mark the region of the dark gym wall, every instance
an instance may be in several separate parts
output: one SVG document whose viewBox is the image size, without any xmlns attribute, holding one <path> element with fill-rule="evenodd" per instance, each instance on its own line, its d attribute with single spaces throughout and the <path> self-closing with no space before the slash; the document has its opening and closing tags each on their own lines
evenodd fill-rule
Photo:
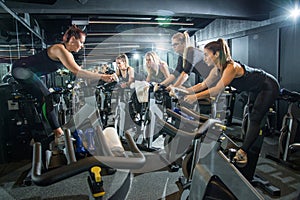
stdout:
<svg viewBox="0 0 300 200">
<path fill-rule="evenodd" d="M 249 35 L 249 61 L 248 65 L 251 66 L 261 68 L 268 72 L 276 77 L 278 76 L 278 72 L 277 74 L 278 68 L 278 41 L 278 32 L 276 28 L 275 30 L 271 30 L 265 31 L 255 34 Z"/>
<path fill-rule="evenodd" d="M 232 58 L 235 60 L 237 60 L 243 63 L 247 63 L 248 64 L 249 55 L 248 54 L 248 48 L 249 50 L 248 43 L 248 36 L 243 37 L 237 38 L 231 40 L 231 44 Z"/>
<path fill-rule="evenodd" d="M 278 78 L 278 48 L 279 44 L 278 37 L 279 34 L 277 29 L 272 29 L 251 34 L 247 36 L 231 39 L 231 44 L 232 56 L 234 60 L 238 60 L 250 66 L 263 69 Z M 233 116 L 241 120 L 243 112 L 243 103 L 241 102 L 242 98 L 239 94 L 236 98 L 235 108 Z"/>
<path fill-rule="evenodd" d="M 233 59 L 241 61 L 250 66 L 261 68 L 270 73 L 276 77 L 279 75 L 277 74 L 278 68 L 278 33 L 277 29 L 274 29 L 253 34 L 243 37 L 239 38 L 235 38 L 231 40 L 232 48 L 231 46 L 232 51 L 232 55 Z"/>
<path fill-rule="evenodd" d="M 300 92 L 300 78 L 299 80 L 300 72 L 300 26 L 298 23 L 297 25 L 284 27 L 280 29 L 280 81 L 281 87 L 284 87 L 288 89 L 293 90 Z"/>
<path fill-rule="evenodd" d="M 283 26 L 280 30 L 280 68 L 279 72 L 280 78 L 280 82 L 281 88 L 285 88 L 294 91 L 300 92 L 300 78 L 299 80 L 300 72 L 300 25 L 298 24 L 284 27 Z M 278 119 L 280 125 L 282 120 L 282 119 L 287 110 L 288 104 L 284 101 L 278 101 Z"/>
</svg>

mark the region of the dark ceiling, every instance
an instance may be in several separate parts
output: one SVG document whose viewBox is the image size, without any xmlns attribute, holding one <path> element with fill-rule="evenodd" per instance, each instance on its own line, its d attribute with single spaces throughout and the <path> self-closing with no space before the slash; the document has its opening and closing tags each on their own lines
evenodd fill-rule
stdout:
<svg viewBox="0 0 300 200">
<path fill-rule="evenodd" d="M 44 39 L 46 45 L 61 41 L 62 35 L 67 28 L 73 23 L 77 24 L 87 32 L 86 51 L 90 52 L 93 48 L 95 53 L 109 59 L 117 53 L 125 52 L 137 48 L 153 48 L 154 43 L 170 43 L 170 38 L 172 34 L 178 31 L 188 31 L 191 36 L 197 31 L 204 28 L 216 18 L 255 20 L 264 20 L 270 18 L 270 13 L 280 7 L 282 1 L 278 0 L 232 0 L 228 1 L 222 0 L 152 0 L 145 1 L 139 0 L 49 0 L 0 0 L 2 8 L 0 6 L 0 45 L 16 45 L 16 39 L 25 44 L 31 44 L 31 48 L 40 48 L 38 44 L 41 41 L 36 37 L 32 37 L 32 33 L 21 25 L 16 26 L 16 21 L 8 11 L 11 11 L 21 17 L 26 19 L 25 13 L 30 14 L 31 27 L 37 30 Z M 103 50 L 99 52 L 95 52 L 96 47 Z"/>
</svg>

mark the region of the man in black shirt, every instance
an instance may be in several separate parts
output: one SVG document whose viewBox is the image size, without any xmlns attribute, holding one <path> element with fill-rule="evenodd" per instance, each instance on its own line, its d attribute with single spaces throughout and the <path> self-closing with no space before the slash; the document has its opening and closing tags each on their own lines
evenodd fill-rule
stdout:
<svg viewBox="0 0 300 200">
<path fill-rule="evenodd" d="M 207 66 L 203 60 L 204 56 L 203 57 L 203 52 L 199 49 L 189 46 L 188 48 L 187 43 L 189 39 L 187 33 L 177 33 L 173 35 L 172 40 L 172 46 L 175 52 L 179 55 L 177 65 L 175 70 L 173 74 L 172 74 L 166 79 L 159 84 L 166 86 L 169 86 L 168 89 L 171 86 L 176 87 L 181 87 L 187 80 L 192 72 L 193 72 L 197 75 L 203 79 L 207 77 L 212 67 Z M 170 83 L 175 82 L 173 85 L 170 85 Z M 177 79 L 176 81 L 174 80 Z"/>
</svg>

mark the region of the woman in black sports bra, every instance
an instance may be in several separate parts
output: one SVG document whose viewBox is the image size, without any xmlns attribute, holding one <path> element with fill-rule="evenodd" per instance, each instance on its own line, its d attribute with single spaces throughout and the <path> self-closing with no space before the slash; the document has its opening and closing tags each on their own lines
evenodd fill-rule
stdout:
<svg viewBox="0 0 300 200">
<path fill-rule="evenodd" d="M 222 38 L 204 45 L 204 60 L 208 66 L 214 66 L 209 75 L 204 81 L 188 89 L 190 95 L 185 96 L 184 100 L 190 103 L 192 103 L 199 99 L 202 99 L 217 95 L 224 90 L 225 87 L 229 85 L 234 87 L 240 91 L 245 91 L 249 93 L 249 100 L 253 104 L 249 116 L 248 127 L 246 133 L 246 137 L 240 149 L 238 150 L 234 159 L 239 166 L 245 166 L 247 163 L 247 152 L 258 136 L 260 129 L 260 124 L 269 109 L 274 103 L 279 93 L 280 88 L 278 82 L 274 76 L 260 69 L 249 67 L 233 60 L 230 54 L 230 50 L 226 42 Z M 209 83 L 213 81 L 213 77 L 216 77 L 215 74 L 220 74 L 221 78 L 214 87 L 208 88 Z M 192 94 L 197 91 L 199 93 Z"/>
<path fill-rule="evenodd" d="M 58 121 L 58 117 L 53 109 L 52 96 L 48 88 L 45 84 L 39 77 L 39 76 L 48 74 L 56 71 L 59 69 L 66 67 L 71 72 L 78 77 L 98 80 L 100 79 L 109 82 L 113 81 L 113 77 L 110 75 L 99 74 L 84 70 L 76 63 L 71 52 L 78 52 L 84 45 L 86 34 L 80 29 L 73 25 L 65 33 L 63 37 L 63 43 L 55 44 L 34 55 L 16 61 L 12 66 L 12 75 L 24 88 L 41 102 L 45 101 L 46 105 L 46 113 L 47 119 L 55 135 L 56 143 L 59 138 L 63 139 L 63 132 Z"/>
</svg>

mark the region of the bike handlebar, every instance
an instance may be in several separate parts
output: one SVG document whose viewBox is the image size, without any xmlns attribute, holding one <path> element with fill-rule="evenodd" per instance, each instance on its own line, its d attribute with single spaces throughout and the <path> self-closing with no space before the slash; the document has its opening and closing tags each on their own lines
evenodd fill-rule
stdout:
<svg viewBox="0 0 300 200">
<path fill-rule="evenodd" d="M 291 91 L 285 88 L 282 88 L 280 91 L 280 97 L 283 99 L 293 102 L 300 101 L 300 93 L 299 93 L 295 91 Z"/>
</svg>

